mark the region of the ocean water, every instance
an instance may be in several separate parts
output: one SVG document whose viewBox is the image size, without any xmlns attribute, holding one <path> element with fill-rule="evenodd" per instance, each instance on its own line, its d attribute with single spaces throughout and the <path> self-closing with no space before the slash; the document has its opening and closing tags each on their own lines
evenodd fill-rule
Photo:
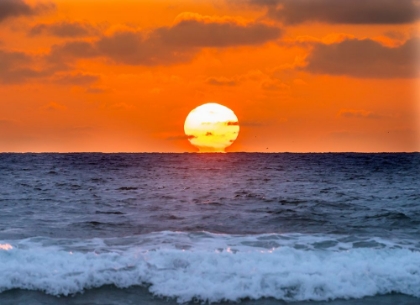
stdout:
<svg viewBox="0 0 420 305">
<path fill-rule="evenodd" d="M 301 305 L 420 304 L 420 154 L 365 154 L 347 153 L 325 154 L 274 154 L 242 153 L 212 154 L 114 154 L 84 153 L 80 154 L 0 154 L 0 304 L 156 304 L 199 303 L 260 305 L 291 304 Z"/>
</svg>

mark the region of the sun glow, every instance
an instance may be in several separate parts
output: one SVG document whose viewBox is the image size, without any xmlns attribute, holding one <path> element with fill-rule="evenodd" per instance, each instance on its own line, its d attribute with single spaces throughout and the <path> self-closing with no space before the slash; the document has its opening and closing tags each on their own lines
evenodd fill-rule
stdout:
<svg viewBox="0 0 420 305">
<path fill-rule="evenodd" d="M 232 110 L 222 105 L 215 103 L 206 103 L 192 110 L 187 117 L 184 126 L 184 130 L 191 144 L 198 148 L 200 152 L 224 152 L 226 147 L 230 146 L 236 139 L 240 130 L 238 119 Z"/>
</svg>

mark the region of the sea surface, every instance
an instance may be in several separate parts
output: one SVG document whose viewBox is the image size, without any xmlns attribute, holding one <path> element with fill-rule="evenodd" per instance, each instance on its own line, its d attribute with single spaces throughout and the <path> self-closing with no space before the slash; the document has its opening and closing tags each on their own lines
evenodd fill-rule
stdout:
<svg viewBox="0 0 420 305">
<path fill-rule="evenodd" d="M 0 304 L 149 304 L 156 305 L 184 303 L 193 304 L 197 303 L 262 305 L 287 304 L 301 305 L 420 304 L 420 153 L 359 154 L 355 153 L 291 154 L 228 153 L 224 154 L 103 154 L 99 153 L 29 154 L 0 154 Z"/>
</svg>

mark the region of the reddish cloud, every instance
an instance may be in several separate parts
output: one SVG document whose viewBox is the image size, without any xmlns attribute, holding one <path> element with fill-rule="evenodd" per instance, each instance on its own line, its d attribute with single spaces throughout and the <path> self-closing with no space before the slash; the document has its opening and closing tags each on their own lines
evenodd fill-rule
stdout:
<svg viewBox="0 0 420 305">
<path fill-rule="evenodd" d="M 327 0 L 250 0 L 245 2 L 254 6 L 267 7 L 267 17 L 284 22 L 286 24 L 298 24 L 306 22 L 321 22 L 333 24 L 401 24 L 412 23 L 420 19 L 420 9 L 416 0 L 355 0 L 349 1 Z"/>
<path fill-rule="evenodd" d="M 420 72 L 417 64 L 419 60 L 420 42 L 420 38 L 412 38 L 399 47 L 392 48 L 384 46 L 377 42 L 369 39 L 360 40 L 354 39 L 350 39 L 334 44 L 315 44 L 313 49 L 306 59 L 308 64 L 302 69 L 315 74 L 343 75 L 362 78 L 411 78 L 420 76 Z"/>
<path fill-rule="evenodd" d="M 198 20 L 193 19 L 189 20 L 183 20 L 171 27 L 164 27 L 157 29 L 155 33 L 162 41 L 166 45 L 185 47 L 225 47 L 247 45 L 255 45 L 262 44 L 268 41 L 276 39 L 280 36 L 282 32 L 279 28 L 260 23 L 239 24 L 232 21 L 228 22 L 205 22 Z"/>
<path fill-rule="evenodd" d="M 23 16 L 30 16 L 39 14 L 44 11 L 52 9 L 55 7 L 52 3 L 46 4 L 40 4 L 36 6 L 32 6 L 28 5 L 25 1 L 21 0 L 0 0 L 0 22 L 8 18 Z"/>
<path fill-rule="evenodd" d="M 280 28 L 260 23 L 239 24 L 232 21 L 214 21 L 190 19 L 192 20 L 183 20 L 173 26 L 158 28 L 147 34 L 137 31 L 120 31 L 108 36 L 103 37 L 93 42 L 79 41 L 53 46 L 50 57 L 52 61 L 60 62 L 67 58 L 74 58 L 104 57 L 118 64 L 137 65 L 142 65 L 146 66 L 181 63 L 190 61 L 199 51 L 203 47 L 230 47 L 262 44 L 280 37 L 282 32 Z"/>
<path fill-rule="evenodd" d="M 48 78 L 48 80 L 58 84 L 83 86 L 94 83 L 100 79 L 98 75 L 79 73 L 66 74 L 61 72 L 68 68 L 60 64 L 56 65 L 50 65 L 44 62 L 44 59 L 40 56 L 29 54 L 22 52 L 6 51 L 0 49 L 0 83 L 11 84 L 23 83 L 29 80 L 35 80 L 43 78 Z"/>
<path fill-rule="evenodd" d="M 31 67 L 34 60 L 32 56 L 22 52 L 16 52 L 10 51 L 0 50 L 0 82 L 12 84 L 13 83 L 18 83 L 26 81 L 27 79 L 31 79 L 47 75 L 50 73 L 46 71 L 37 70 Z"/>
<path fill-rule="evenodd" d="M 185 62 L 191 60 L 196 52 L 182 47 L 167 47 L 157 36 L 153 35 L 146 37 L 140 32 L 132 32 L 127 31 L 114 33 L 113 35 L 104 37 L 94 43 L 93 47 L 99 55 L 109 58 L 115 63 L 133 65 L 156 65 Z"/>
<path fill-rule="evenodd" d="M 71 41 L 73 42 L 68 42 L 64 44 L 58 45 L 52 45 L 48 58 L 50 62 L 62 64 L 63 62 L 67 62 L 72 59 L 79 58 L 89 58 L 98 56 L 99 54 L 98 52 L 90 42 L 82 41 Z"/>
<path fill-rule="evenodd" d="M 35 36 L 45 34 L 43 35 L 48 35 L 62 37 L 80 37 L 93 35 L 98 33 L 98 29 L 87 23 L 83 22 L 73 22 L 63 21 L 65 22 L 52 23 L 48 24 L 42 23 L 43 24 L 38 24 L 32 27 L 29 33 L 29 36 Z"/>
<path fill-rule="evenodd" d="M 85 86 L 96 82 L 100 79 L 99 75 L 90 74 L 76 73 L 74 74 L 66 74 L 58 75 L 54 80 L 55 83 L 65 85 Z"/>
</svg>

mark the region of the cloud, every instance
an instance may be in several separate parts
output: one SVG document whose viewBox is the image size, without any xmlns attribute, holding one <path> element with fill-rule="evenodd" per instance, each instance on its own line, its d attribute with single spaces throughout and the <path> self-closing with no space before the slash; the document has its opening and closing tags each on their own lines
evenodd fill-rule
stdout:
<svg viewBox="0 0 420 305">
<path fill-rule="evenodd" d="M 282 32 L 280 28 L 260 23 L 239 24 L 232 21 L 226 22 L 217 21 L 213 22 L 205 22 L 194 19 L 183 20 L 171 27 L 164 27 L 157 29 L 155 33 L 162 41 L 166 45 L 188 47 L 225 47 L 251 45 L 256 45 L 265 43 L 268 41 L 276 39 L 280 36 Z"/>
<path fill-rule="evenodd" d="M 108 36 L 104 36 L 93 42 L 81 41 L 69 42 L 61 45 L 57 45 L 52 48 L 50 56 L 52 61 L 61 62 L 65 59 L 74 58 L 103 57 L 117 64 L 138 65 L 146 66 L 181 63 L 190 61 L 203 47 L 215 47 L 219 48 L 230 47 L 259 45 L 278 38 L 283 34 L 280 28 L 262 23 L 252 23 L 244 24 L 235 22 L 231 20 L 226 21 L 220 20 L 199 20 L 194 17 L 194 19 L 183 19 L 172 26 L 157 28 L 146 34 L 140 31 L 120 31 Z"/>
<path fill-rule="evenodd" d="M 245 2 L 252 5 L 267 8 L 267 16 L 273 19 L 281 21 L 287 24 L 298 24 L 306 22 L 321 22 L 333 24 L 403 24 L 412 23 L 420 19 L 420 9 L 417 0 L 355 0 L 349 1 L 327 0 L 250 0 Z"/>
<path fill-rule="evenodd" d="M 29 32 L 29 36 L 35 36 L 44 34 L 53 36 L 62 37 L 81 37 L 93 35 L 98 33 L 98 29 L 91 25 L 85 22 L 71 22 L 66 21 L 62 22 L 54 23 L 47 24 L 43 23 L 33 26 Z"/>
<path fill-rule="evenodd" d="M 407 38 L 405 34 L 401 32 L 395 31 L 388 31 L 384 33 L 385 36 L 392 39 L 399 40 L 405 40 Z"/>
<path fill-rule="evenodd" d="M 46 4 L 40 4 L 34 7 L 29 5 L 23 0 L 0 0 L 0 22 L 4 21 L 5 19 L 13 17 L 26 16 L 30 16 L 39 14 L 47 10 L 49 10 L 55 7 L 52 3 Z"/>
<path fill-rule="evenodd" d="M 224 16 L 214 16 L 202 15 L 197 13 L 191 12 L 183 12 L 179 14 L 178 15 L 174 20 L 174 24 L 178 24 L 184 21 L 190 21 L 192 20 L 204 23 L 222 23 L 231 22 L 239 24 L 246 24 L 247 22 L 244 18 L 240 17 Z"/>
<path fill-rule="evenodd" d="M 110 36 L 103 37 L 98 41 L 93 44 L 94 49 L 97 50 L 98 54 L 107 58 L 118 64 L 139 65 L 155 65 L 185 62 L 191 60 L 195 53 L 191 50 L 181 47 L 169 47 L 163 43 L 161 39 L 153 34 L 150 36 L 146 37 L 140 32 L 135 32 L 126 31 L 122 32 L 117 32 Z"/>
<path fill-rule="evenodd" d="M 0 49 L 0 82 L 10 84 L 23 82 L 28 79 L 35 78 L 47 75 L 50 72 L 38 70 L 31 68 L 33 61 L 33 57 L 23 52 L 7 51 Z"/>
<path fill-rule="evenodd" d="M 315 74 L 343 75 L 361 78 L 411 78 L 418 77 L 420 73 L 418 66 L 420 46 L 420 38 L 413 38 L 398 47 L 386 47 L 375 41 L 368 39 L 361 40 L 353 39 L 346 40 L 339 43 L 327 45 L 319 43 L 314 45 L 313 49 L 306 59 L 308 64 L 302 69 Z"/>
<path fill-rule="evenodd" d="M 233 79 L 222 77 L 209 77 L 211 78 L 207 78 L 206 83 L 211 85 L 218 86 L 235 86 L 239 83 L 234 79 Z"/>
<path fill-rule="evenodd" d="M 84 41 L 71 41 L 73 42 L 68 42 L 64 44 L 58 45 L 53 45 L 51 48 L 50 53 L 48 57 L 48 60 L 53 63 L 57 63 L 62 64 L 63 62 L 67 62 L 71 59 L 78 58 L 90 58 L 98 56 L 99 54 L 98 52 L 92 44 L 92 43 Z"/>
<path fill-rule="evenodd" d="M 33 80 L 46 79 L 58 84 L 82 86 L 92 84 L 100 79 L 99 75 L 76 73 L 68 74 L 61 72 L 68 68 L 61 65 L 51 65 L 41 56 L 15 51 L 8 51 L 0 49 L 0 83 L 7 84 L 16 84 L 25 82 L 29 80 Z"/>
<path fill-rule="evenodd" d="M 100 75 L 89 74 L 79 73 L 75 73 L 73 74 L 65 74 L 57 75 L 53 81 L 58 84 L 67 85 L 84 86 L 89 85 L 96 82 L 100 79 Z"/>
<path fill-rule="evenodd" d="M 374 119 L 378 119 L 382 118 L 382 116 L 378 114 L 368 111 L 364 110 L 346 109 L 341 109 L 338 114 L 340 117 L 349 118 L 355 118 Z"/>
</svg>

